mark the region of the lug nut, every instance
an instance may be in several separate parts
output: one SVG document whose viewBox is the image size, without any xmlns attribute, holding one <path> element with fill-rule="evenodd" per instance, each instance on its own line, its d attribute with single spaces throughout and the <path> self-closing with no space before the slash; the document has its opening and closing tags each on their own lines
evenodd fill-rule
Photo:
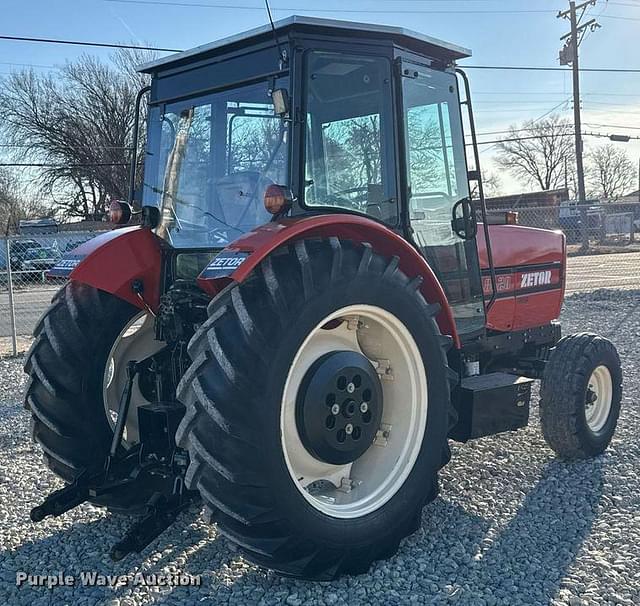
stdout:
<svg viewBox="0 0 640 606">
<path fill-rule="evenodd" d="M 352 424 L 350 423 L 345 426 L 345 431 L 347 435 L 351 435 L 353 431 L 354 428 Z"/>
<path fill-rule="evenodd" d="M 340 407 L 338 404 L 334 404 L 331 408 L 331 413 L 334 415 L 338 415 L 340 411 Z"/>
<path fill-rule="evenodd" d="M 360 406 L 360 410 L 363 414 L 367 412 L 368 410 L 368 405 L 366 402 L 362 402 Z"/>
</svg>

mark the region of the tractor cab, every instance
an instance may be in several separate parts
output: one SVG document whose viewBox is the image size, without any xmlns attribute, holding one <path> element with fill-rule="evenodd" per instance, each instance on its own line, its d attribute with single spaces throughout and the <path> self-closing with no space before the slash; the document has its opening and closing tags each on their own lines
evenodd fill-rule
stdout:
<svg viewBox="0 0 640 606">
<path fill-rule="evenodd" d="M 455 61 L 470 54 L 465 49 L 399 28 L 294 17 L 275 24 L 150 63 L 140 69 L 152 75 L 148 125 L 148 139 L 142 204 L 160 209 L 157 233 L 178 251 L 179 267 L 188 273 L 203 270 L 211 255 L 194 252 L 203 249 L 218 251 L 275 217 L 340 213 L 366 217 L 389 228 L 410 242 L 426 259 L 444 288 L 460 334 L 477 334 L 486 324 L 475 234 L 476 226 L 469 200 L 469 187 Z"/>
</svg>

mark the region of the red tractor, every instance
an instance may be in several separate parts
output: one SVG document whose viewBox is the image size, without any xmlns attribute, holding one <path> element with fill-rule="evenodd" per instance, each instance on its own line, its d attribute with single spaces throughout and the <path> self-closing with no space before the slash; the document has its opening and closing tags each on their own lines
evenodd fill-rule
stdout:
<svg viewBox="0 0 640 606">
<path fill-rule="evenodd" d="M 111 552 L 114 560 L 142 550 L 195 499 L 201 498 L 212 521 L 253 562 L 291 576 L 318 580 L 365 572 L 373 561 L 394 555 L 401 540 L 419 528 L 423 506 L 437 496 L 437 475 L 450 458 L 448 439 L 465 441 L 527 426 L 532 380 L 541 379 L 540 417 L 546 442 L 563 458 L 593 457 L 603 452 L 612 438 L 620 410 L 622 377 L 618 355 L 609 340 L 587 333 L 561 337 L 558 323 L 565 285 L 566 251 L 563 233 L 517 226 L 515 215 L 486 216 L 468 83 L 454 62 L 470 55 L 462 48 L 398 28 L 297 17 L 151 63 L 141 69 L 152 76 L 148 102 L 147 138 L 140 223 L 93 238 L 65 256 L 50 273 L 68 279 L 37 326 L 25 369 L 30 376 L 25 405 L 33 413 L 33 433 L 50 468 L 68 484 L 31 511 L 33 521 L 60 514 L 85 501 L 141 516 Z M 465 112 L 471 153 L 475 168 L 469 171 L 462 123 Z M 130 206 L 114 205 L 114 218 L 129 220 Z M 478 200 L 470 198 L 470 181 L 477 181 Z"/>
</svg>

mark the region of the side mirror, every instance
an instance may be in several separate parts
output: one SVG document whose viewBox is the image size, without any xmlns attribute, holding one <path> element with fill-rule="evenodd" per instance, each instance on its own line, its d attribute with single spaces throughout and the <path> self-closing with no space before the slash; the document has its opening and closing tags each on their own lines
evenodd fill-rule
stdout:
<svg viewBox="0 0 640 606">
<path fill-rule="evenodd" d="M 132 211 L 131 207 L 127 202 L 114 200 L 110 205 L 108 215 L 109 221 L 118 225 L 123 225 L 129 222 L 132 215 Z"/>
<path fill-rule="evenodd" d="M 282 88 L 274 89 L 271 93 L 271 98 L 273 103 L 274 109 L 275 114 L 281 117 L 287 116 L 289 113 L 290 107 L 288 91 Z"/>
</svg>

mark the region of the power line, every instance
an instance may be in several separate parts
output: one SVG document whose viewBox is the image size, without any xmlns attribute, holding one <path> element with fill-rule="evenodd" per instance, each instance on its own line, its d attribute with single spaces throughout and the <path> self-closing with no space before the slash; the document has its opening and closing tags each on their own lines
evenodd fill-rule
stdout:
<svg viewBox="0 0 640 606">
<path fill-rule="evenodd" d="M 129 166 L 129 163 L 78 163 L 74 164 L 34 163 L 0 163 L 0 167 L 27 167 L 50 168 L 72 168 L 95 167 L 122 166 Z"/>
<path fill-rule="evenodd" d="M 272 11 L 307 11 L 319 13 L 349 13 L 404 14 L 525 14 L 538 13 L 555 14 L 556 10 L 548 9 L 470 9 L 455 10 L 431 9 L 331 9 L 296 7 L 272 7 Z M 102 0 L 111 3 L 146 5 L 154 5 L 175 6 L 191 8 L 255 10 L 263 11 L 263 7 L 248 5 L 214 4 L 199 2 L 185 2 L 173 0 Z M 604 18 L 627 20 L 640 20 L 623 16 L 605 16 Z M 638 5 L 612 1 L 610 4 L 640 8 Z M 421 1 L 419 0 L 399 0 L 404 1 Z"/>
<path fill-rule="evenodd" d="M 70 40 L 50 38 L 44 38 L 21 36 L 0 35 L 0 40 L 2 40 L 69 45 L 73 45 L 94 47 L 115 48 L 145 50 L 163 52 L 182 52 L 183 49 L 145 46 L 116 43 L 97 42 L 81 40 Z M 540 66 L 519 66 L 497 65 L 463 65 L 463 69 L 497 70 L 532 71 L 546 71 L 569 72 L 572 70 L 562 67 Z M 640 68 L 580 68 L 580 72 L 625 73 L 640 73 Z M 153 1 L 151 0 L 135 0 L 138 1 Z M 103 0 L 106 1 L 117 1 L 115 0 Z"/>
<path fill-rule="evenodd" d="M 482 10 L 440 10 L 422 9 L 418 10 L 408 9 L 330 9 L 295 7 L 272 7 L 272 11 L 300 11 L 320 13 L 357 13 L 380 14 L 510 14 L 553 13 L 557 11 L 546 9 L 519 9 L 497 10 L 492 9 Z M 173 0 L 102 0 L 111 3 L 146 5 L 178 6 L 183 7 L 219 9 L 250 10 L 264 11 L 264 7 L 233 4 L 212 4 L 197 2 L 181 2 Z"/>
<path fill-rule="evenodd" d="M 630 21 L 640 21 L 640 18 L 636 18 L 623 16 L 613 15 L 602 15 L 602 17 L 600 18 L 607 19 L 619 20 Z"/>
<path fill-rule="evenodd" d="M 496 145 L 501 143 L 516 142 L 528 140 L 544 139 L 548 138 L 565 137 L 569 137 L 575 135 L 571 130 L 570 132 L 551 134 L 547 135 L 543 134 L 503 139 L 499 139 L 491 141 L 484 141 L 478 142 L 478 146 L 489 145 Z M 592 133 L 586 132 L 581 135 L 603 138 L 610 138 L 613 135 L 601 133 Z M 640 140 L 640 136 L 635 137 L 630 135 L 628 139 Z M 467 147 L 473 143 L 466 143 Z"/>
<path fill-rule="evenodd" d="M 511 66 L 471 65 L 462 65 L 462 69 L 500 70 L 540 71 L 572 72 L 572 70 L 567 68 L 561 67 L 533 66 Z M 633 69 L 621 68 L 580 68 L 579 72 L 593 72 L 616 73 L 640 73 L 640 69 L 632 68 Z"/>
<path fill-rule="evenodd" d="M 479 113 L 500 113 L 504 114 L 513 113 L 523 113 L 532 112 L 536 110 L 533 108 L 513 108 L 505 107 L 500 109 L 482 109 L 474 110 L 474 114 Z M 568 111 L 566 108 L 559 111 Z M 564 104 L 565 100 L 561 103 Z M 618 113 L 624 113 L 623 111 Z"/>
<path fill-rule="evenodd" d="M 4 65 L 22 67 L 31 67 L 45 69 L 57 69 L 57 66 L 53 65 L 34 64 L 30 63 L 25 63 L 5 62 L 0 62 L 0 65 Z"/>
<path fill-rule="evenodd" d="M 590 123 L 586 122 L 585 125 L 592 127 L 605 128 L 619 129 L 623 130 L 625 129 L 636 130 L 640 130 L 640 126 L 632 126 L 624 125 L 626 126 L 616 125 L 601 124 L 595 123 Z"/>
<path fill-rule="evenodd" d="M 98 47 L 132 49 L 165 52 L 181 52 L 180 49 L 164 48 L 114 43 L 92 42 L 86 41 L 70 40 L 47 38 L 43 38 L 19 36 L 0 35 L 0 40 L 4 40 L 28 42 L 46 43 Z"/>
<path fill-rule="evenodd" d="M 617 139 L 612 139 L 612 137 L 623 137 L 625 143 L 629 140 L 640 140 L 640 136 L 631 136 L 625 135 L 613 134 L 595 133 L 587 132 L 582 134 L 585 136 L 589 136 L 603 138 L 607 138 L 611 139 L 615 141 Z"/>
<path fill-rule="evenodd" d="M 542 134 L 533 136 L 528 136 L 511 138 L 507 139 L 499 139 L 491 141 L 485 141 L 477 142 L 478 146 L 489 145 L 494 146 L 501 143 L 515 142 L 527 140 L 542 139 L 559 137 L 572 136 L 571 132 L 566 133 L 559 133 L 552 135 L 546 135 Z M 472 145 L 472 143 L 465 144 L 468 146 Z"/>
<path fill-rule="evenodd" d="M 562 96 L 566 96 L 566 93 L 553 91 L 533 91 L 523 90 L 521 91 L 473 91 L 473 96 L 482 95 L 494 95 L 492 96 L 501 95 L 539 95 Z M 582 96 L 602 96 L 607 97 L 611 96 L 616 97 L 635 97 L 640 98 L 640 93 L 606 93 L 586 92 L 582 92 Z"/>
<path fill-rule="evenodd" d="M 568 103 L 569 99 L 570 98 L 566 98 L 566 99 L 559 103 L 555 105 L 550 109 L 541 115 L 530 122 L 530 127 L 561 107 L 562 106 Z M 484 153 L 495 147 L 496 144 L 494 144 L 482 151 L 481 153 Z"/>
<path fill-rule="evenodd" d="M 18 144 L 0 143 L 0 148 L 34 148 L 39 147 L 36 145 Z M 134 148 L 127 146 L 92 146 L 92 149 L 99 149 L 120 150 L 129 151 Z M 81 150 L 87 148 L 75 147 L 69 147 L 65 149 Z"/>
</svg>

